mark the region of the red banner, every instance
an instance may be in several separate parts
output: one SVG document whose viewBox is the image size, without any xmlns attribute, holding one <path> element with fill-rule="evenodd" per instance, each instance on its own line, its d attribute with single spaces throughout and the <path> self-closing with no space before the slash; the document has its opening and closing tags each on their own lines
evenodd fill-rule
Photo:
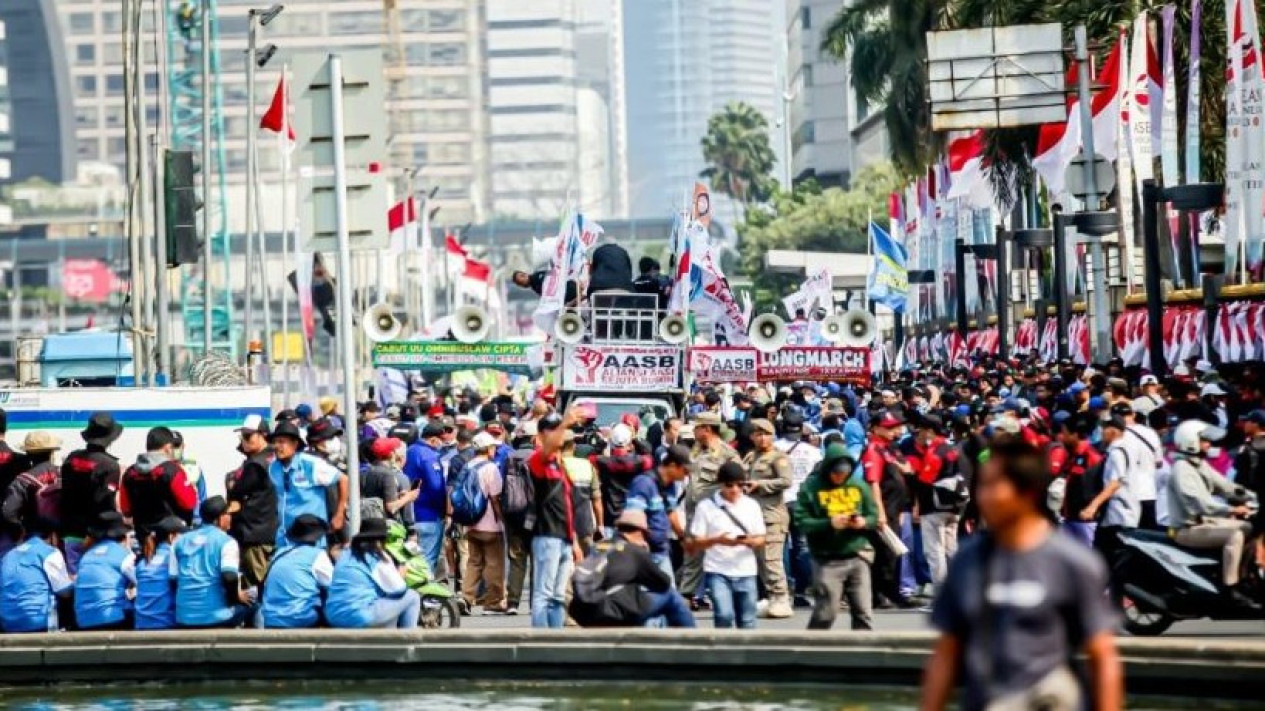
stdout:
<svg viewBox="0 0 1265 711">
<path fill-rule="evenodd" d="M 62 273 L 62 286 L 64 294 L 70 299 L 81 302 L 102 303 L 108 300 L 110 295 L 120 289 L 117 278 L 103 261 L 91 259 L 71 259 L 64 262 Z"/>
</svg>

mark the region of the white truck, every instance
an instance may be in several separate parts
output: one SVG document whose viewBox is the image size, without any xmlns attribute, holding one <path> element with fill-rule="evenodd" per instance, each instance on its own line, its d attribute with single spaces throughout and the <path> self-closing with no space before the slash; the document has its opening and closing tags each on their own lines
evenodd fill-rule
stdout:
<svg viewBox="0 0 1265 711">
<path fill-rule="evenodd" d="M 580 308 L 566 311 L 559 318 L 553 356 L 555 366 L 559 408 L 564 411 L 575 404 L 592 405 L 600 427 L 615 424 L 623 413 L 639 414 L 649 411 L 659 422 L 683 412 L 688 391 L 686 376 L 686 342 L 688 338 L 688 323 L 680 317 L 671 315 L 659 308 L 655 294 L 595 293 Z"/>
</svg>

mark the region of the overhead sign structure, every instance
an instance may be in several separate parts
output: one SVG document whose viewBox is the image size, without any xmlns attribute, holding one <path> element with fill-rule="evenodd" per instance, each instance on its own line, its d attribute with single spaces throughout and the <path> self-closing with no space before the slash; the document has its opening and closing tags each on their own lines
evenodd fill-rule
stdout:
<svg viewBox="0 0 1265 711">
<path fill-rule="evenodd" d="M 346 176 L 348 237 L 351 251 L 386 249 L 390 239 L 386 216 L 389 207 L 385 171 L 387 127 L 382 52 L 378 49 L 339 49 L 342 73 L 342 122 L 345 150 L 344 171 Z M 297 53 L 292 60 L 295 109 L 293 125 L 298 144 L 297 161 L 301 178 L 298 210 L 305 251 L 334 252 L 337 247 L 337 203 L 335 174 L 339 168 L 334 157 L 334 123 L 332 119 L 328 50 Z"/>
<path fill-rule="evenodd" d="M 678 389 L 681 385 L 682 349 L 673 346 L 591 345 L 568 346 L 562 351 L 561 388 L 569 390 L 599 391 L 650 390 Z"/>
<path fill-rule="evenodd" d="M 764 353 L 751 348 L 735 347 L 707 347 L 691 348 L 689 352 L 690 373 L 695 381 L 704 383 L 792 381 L 799 380 L 844 382 L 867 386 L 871 383 L 871 351 L 867 348 L 799 346 L 787 346 L 776 351 Z"/>
<path fill-rule="evenodd" d="M 416 342 L 387 342 L 375 344 L 372 350 L 372 360 L 374 367 L 381 367 L 442 373 L 481 369 L 489 369 L 525 374 L 530 373 L 529 354 L 532 344 L 507 342 L 501 343 L 479 343 L 469 344 L 452 341 L 420 341 Z"/>
<path fill-rule="evenodd" d="M 938 131 L 1007 127 L 1067 121 L 1062 33 L 1062 26 L 1055 23 L 946 31 L 927 33 L 928 86 L 932 129 Z"/>
</svg>

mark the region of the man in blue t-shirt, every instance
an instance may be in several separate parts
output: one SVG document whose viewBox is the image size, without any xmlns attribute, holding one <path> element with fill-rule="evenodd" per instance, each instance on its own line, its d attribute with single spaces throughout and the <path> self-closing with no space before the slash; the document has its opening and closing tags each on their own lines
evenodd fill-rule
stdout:
<svg viewBox="0 0 1265 711">
<path fill-rule="evenodd" d="M 279 513 L 275 552 L 280 552 L 291 545 L 285 534 L 301 514 L 312 514 L 327 522 L 332 532 L 343 528 L 348 498 L 348 479 L 341 471 L 324 459 L 301 452 L 302 442 L 298 428 L 291 424 L 283 423 L 276 428 L 268 439 L 274 450 L 275 457 L 268 470 L 270 480 L 277 494 Z M 336 488 L 336 497 L 331 496 L 331 488 Z M 334 510 L 329 509 L 333 498 Z"/>
<path fill-rule="evenodd" d="M 438 564 L 443 547 L 444 527 L 447 508 L 447 490 L 439 450 L 445 430 L 444 425 L 437 420 L 426 424 L 419 440 L 408 448 L 403 472 L 419 493 L 413 507 L 418 544 L 433 573 L 437 574 Z"/>
<path fill-rule="evenodd" d="M 241 590 L 239 579 L 240 551 L 237 542 L 226 533 L 238 504 L 230 505 L 222 496 L 214 496 L 203 502 L 199 510 L 202 526 L 180 537 L 173 546 L 169 570 L 170 577 L 177 581 L 176 604 L 178 626 L 189 628 L 233 628 L 241 626 L 253 613 L 257 596 L 256 589 Z"/>
<path fill-rule="evenodd" d="M 59 606 L 68 614 L 73 585 L 63 554 L 55 545 L 56 540 L 50 541 L 51 527 L 47 522 L 40 521 L 30 525 L 32 535 L 0 558 L 0 631 L 8 633 L 52 632 L 60 629 Z"/>
<path fill-rule="evenodd" d="M 645 513 L 647 521 L 647 541 L 652 559 L 671 579 L 673 574 L 670 556 L 670 534 L 675 533 L 679 539 L 685 540 L 684 520 L 676 485 L 688 476 L 691 464 L 689 451 L 684 446 L 674 445 L 666 450 L 659 458 L 657 472 L 645 472 L 634 477 L 628 488 L 625 510 L 639 510 Z"/>
</svg>

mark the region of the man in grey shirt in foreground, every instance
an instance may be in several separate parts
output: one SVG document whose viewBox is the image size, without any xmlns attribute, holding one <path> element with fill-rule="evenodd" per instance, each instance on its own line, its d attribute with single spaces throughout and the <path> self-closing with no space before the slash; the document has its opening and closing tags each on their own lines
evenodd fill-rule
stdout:
<svg viewBox="0 0 1265 711">
<path fill-rule="evenodd" d="M 964 689 L 960 707 L 966 710 L 1017 711 L 1038 708 L 1048 711 L 1071 711 L 1089 707 L 1098 711 L 1116 711 L 1123 706 L 1123 673 L 1113 634 L 1118 617 L 1104 594 L 1108 572 L 1095 552 L 1056 531 L 1041 512 L 1049 481 L 1048 467 L 1042 452 L 1020 440 L 1000 437 L 991 444 L 989 459 L 979 470 L 976 500 L 987 531 L 973 537 L 958 552 L 933 607 L 932 624 L 942 633 L 924 672 L 922 710 L 939 711 L 947 707 L 960 667 Z M 1072 668 L 1072 659 L 1081 651 L 1087 656 L 1089 688 L 1082 688 Z"/>
</svg>

